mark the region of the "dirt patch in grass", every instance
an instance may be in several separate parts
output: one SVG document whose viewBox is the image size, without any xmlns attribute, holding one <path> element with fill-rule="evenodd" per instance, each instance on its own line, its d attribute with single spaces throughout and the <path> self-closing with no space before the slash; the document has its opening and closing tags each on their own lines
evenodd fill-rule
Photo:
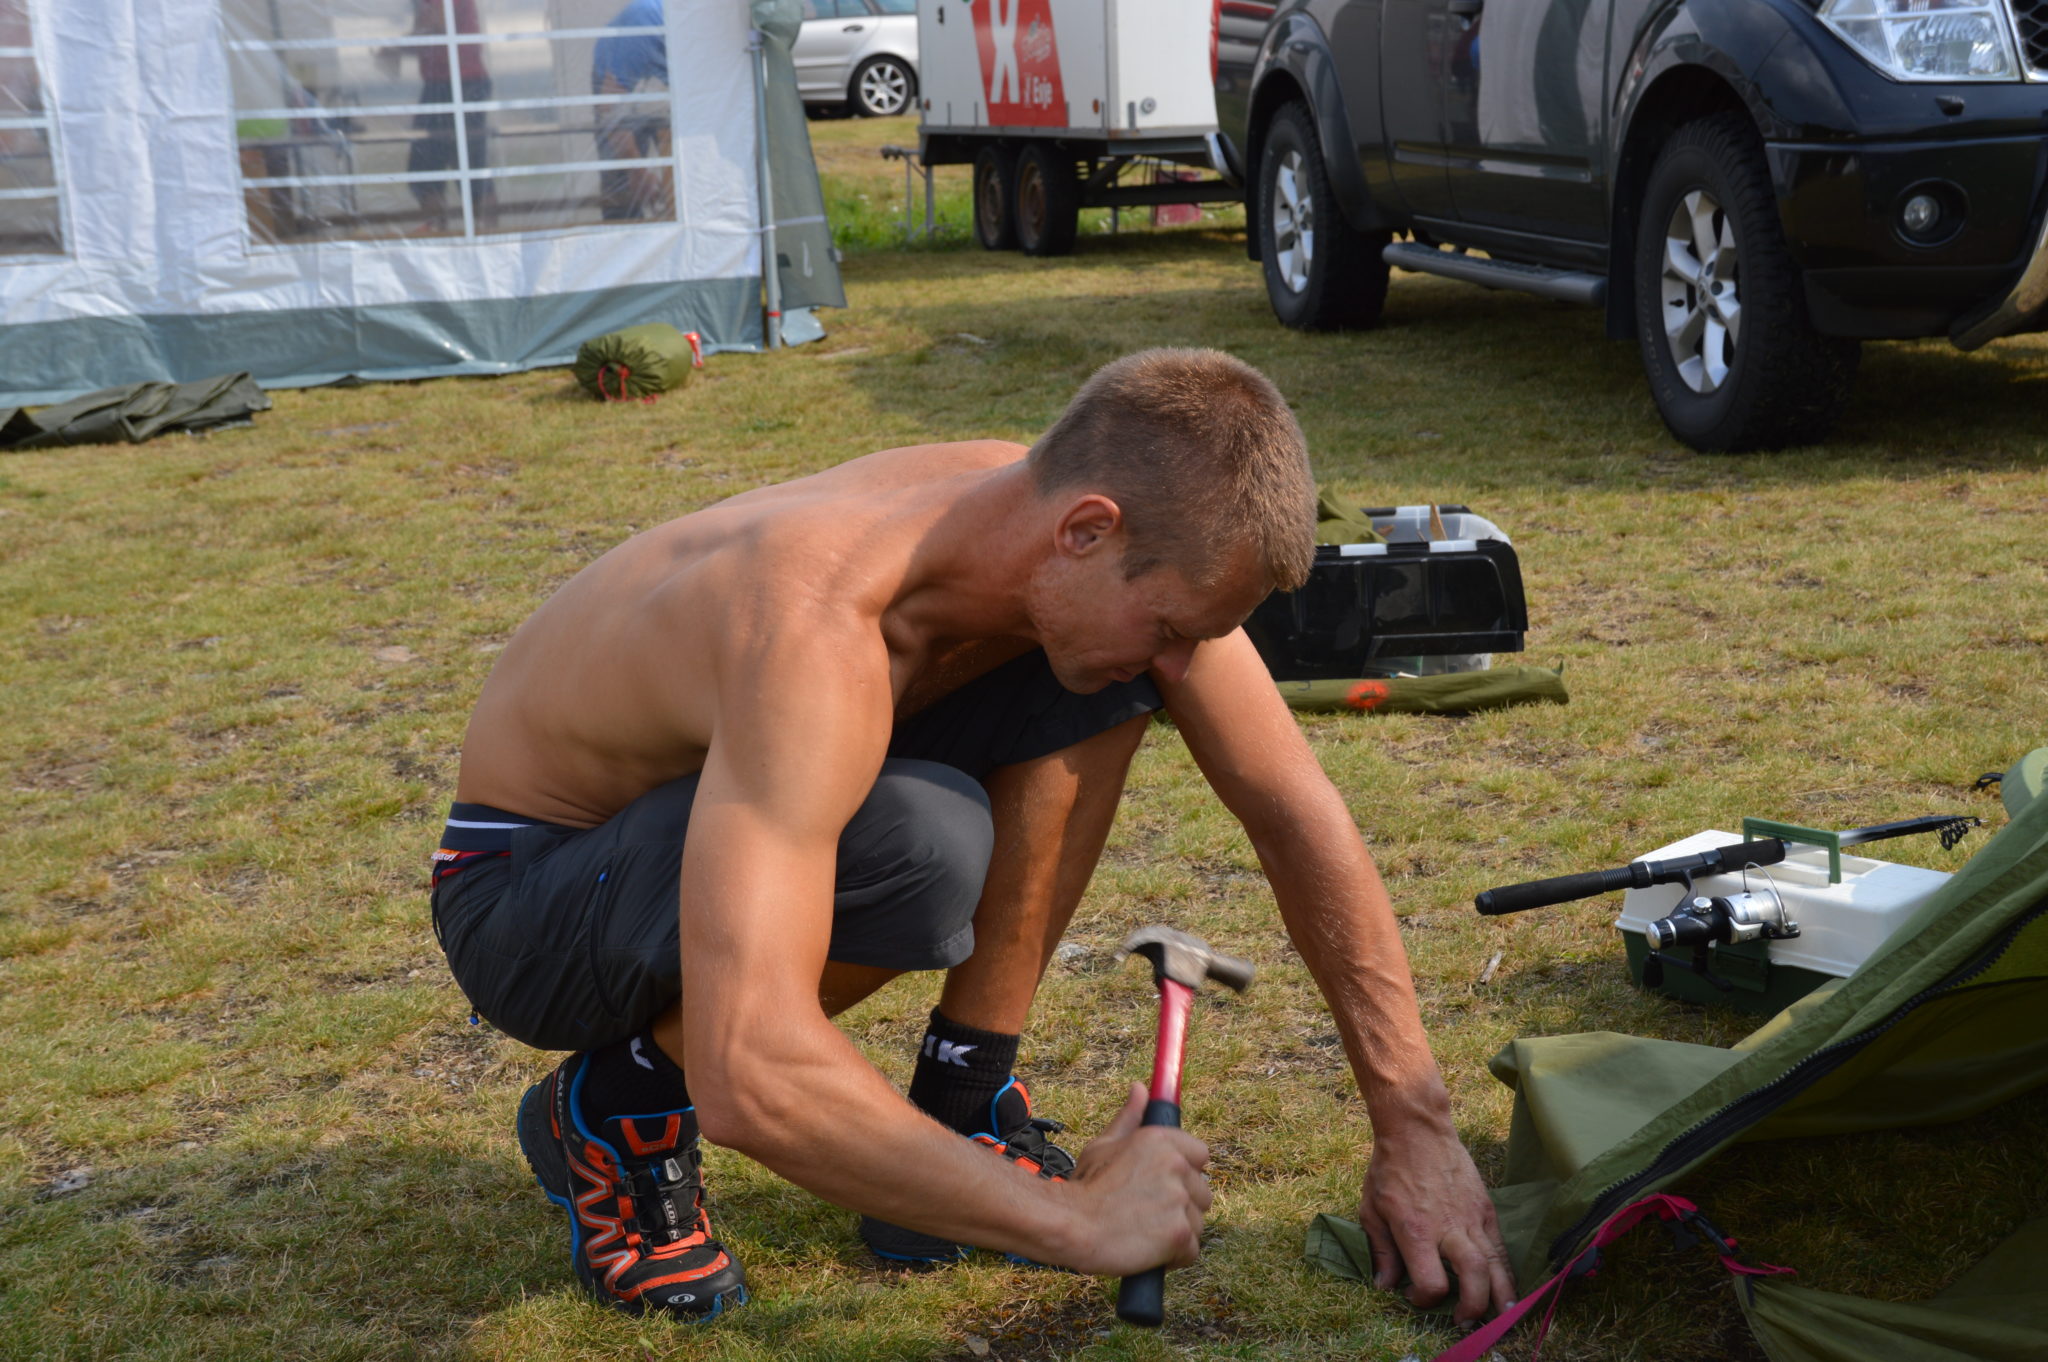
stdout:
<svg viewBox="0 0 2048 1362">
<path fill-rule="evenodd" d="M 1000 1311 L 971 1319 L 959 1327 L 960 1346 L 942 1354 L 936 1362 L 1055 1362 L 1113 1337 L 1119 1327 L 1112 1303 L 1093 1293 L 1052 1301 L 1027 1297 L 1005 1305 Z M 1175 1351 L 1191 1345 L 1228 1345 L 1250 1337 L 1227 1298 L 1219 1294 L 1206 1300 L 1175 1298 L 1159 1337 Z"/>
</svg>

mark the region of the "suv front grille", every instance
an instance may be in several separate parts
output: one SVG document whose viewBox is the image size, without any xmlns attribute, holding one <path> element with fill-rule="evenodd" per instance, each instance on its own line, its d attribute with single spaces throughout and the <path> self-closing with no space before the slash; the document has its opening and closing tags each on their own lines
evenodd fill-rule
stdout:
<svg viewBox="0 0 2048 1362">
<path fill-rule="evenodd" d="M 2037 79 L 2048 75 L 2048 0 L 2008 0 L 2021 44 L 2024 65 Z"/>
</svg>

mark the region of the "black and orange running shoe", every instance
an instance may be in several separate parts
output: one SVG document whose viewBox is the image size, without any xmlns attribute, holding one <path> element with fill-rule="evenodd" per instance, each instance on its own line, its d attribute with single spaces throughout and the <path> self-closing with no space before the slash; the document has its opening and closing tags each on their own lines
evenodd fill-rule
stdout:
<svg viewBox="0 0 2048 1362">
<path fill-rule="evenodd" d="M 1065 1130 L 1061 1122 L 1032 1116 L 1028 1089 L 1012 1075 L 989 1103 L 989 1129 L 967 1137 L 1012 1163 L 1023 1172 L 1053 1181 L 1064 1181 L 1076 1165 L 1070 1152 L 1050 1142 L 1049 1136 Z M 960 1261 L 973 1251 L 967 1246 L 864 1216 L 860 1224 L 860 1236 L 877 1258 L 915 1268 L 934 1267 Z M 1039 1266 L 1018 1255 L 1005 1254 L 1010 1262 L 1025 1266 Z"/>
<path fill-rule="evenodd" d="M 570 1216 L 572 1260 L 578 1278 L 596 1299 L 636 1316 L 652 1310 L 692 1322 L 707 1320 L 748 1301 L 743 1270 L 712 1235 L 704 1205 L 698 1130 L 693 1108 L 613 1117 L 588 1125 L 579 1103 L 587 1056 L 577 1053 L 525 1093 L 518 1110 L 517 1130 L 521 1147 L 544 1193 Z"/>
</svg>

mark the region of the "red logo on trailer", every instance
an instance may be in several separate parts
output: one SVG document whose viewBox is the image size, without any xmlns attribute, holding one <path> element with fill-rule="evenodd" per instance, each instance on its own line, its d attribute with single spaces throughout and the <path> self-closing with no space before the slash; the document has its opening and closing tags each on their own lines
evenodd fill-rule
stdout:
<svg viewBox="0 0 2048 1362">
<path fill-rule="evenodd" d="M 1068 120 L 1049 0 L 975 0 L 971 6 L 990 125 L 1065 126 Z"/>
</svg>

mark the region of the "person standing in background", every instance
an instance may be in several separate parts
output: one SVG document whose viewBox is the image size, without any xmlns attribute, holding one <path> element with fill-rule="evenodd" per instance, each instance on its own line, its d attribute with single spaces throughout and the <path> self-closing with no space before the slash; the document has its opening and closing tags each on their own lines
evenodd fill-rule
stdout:
<svg viewBox="0 0 2048 1362">
<path fill-rule="evenodd" d="M 665 39 L 661 33 L 625 33 L 600 38 L 593 49 L 591 83 L 593 95 L 628 94 L 656 82 L 665 89 L 668 79 Z M 641 159 L 656 151 L 660 142 L 661 120 L 623 111 L 629 105 L 600 105 L 596 131 L 599 159 L 609 161 Z M 639 220 L 652 216 L 647 210 L 661 173 L 633 167 L 600 170 L 601 214 L 605 222 Z M 632 0 L 607 26 L 614 29 L 661 28 L 665 25 L 664 0 Z"/>
<path fill-rule="evenodd" d="M 451 114 L 437 110 L 416 114 L 413 126 L 427 134 L 411 144 L 406 171 L 413 174 L 457 169 L 461 163 Z M 438 43 L 384 49 L 386 58 L 418 57 L 421 86 L 418 104 L 452 107 L 454 96 L 449 45 Z M 409 37 L 444 34 L 451 9 L 457 34 L 481 33 L 475 0 L 414 0 L 414 21 Z M 449 180 L 415 180 L 410 187 L 424 217 L 414 234 L 435 236 L 450 231 Z M 464 106 L 489 101 L 492 91 L 482 43 L 459 44 L 454 70 L 459 72 Z M 477 170 L 487 165 L 486 114 L 469 111 L 463 115 L 469 169 Z M 489 180 L 471 180 L 472 201 L 477 228 L 487 230 L 496 223 L 495 191 Z"/>
</svg>

